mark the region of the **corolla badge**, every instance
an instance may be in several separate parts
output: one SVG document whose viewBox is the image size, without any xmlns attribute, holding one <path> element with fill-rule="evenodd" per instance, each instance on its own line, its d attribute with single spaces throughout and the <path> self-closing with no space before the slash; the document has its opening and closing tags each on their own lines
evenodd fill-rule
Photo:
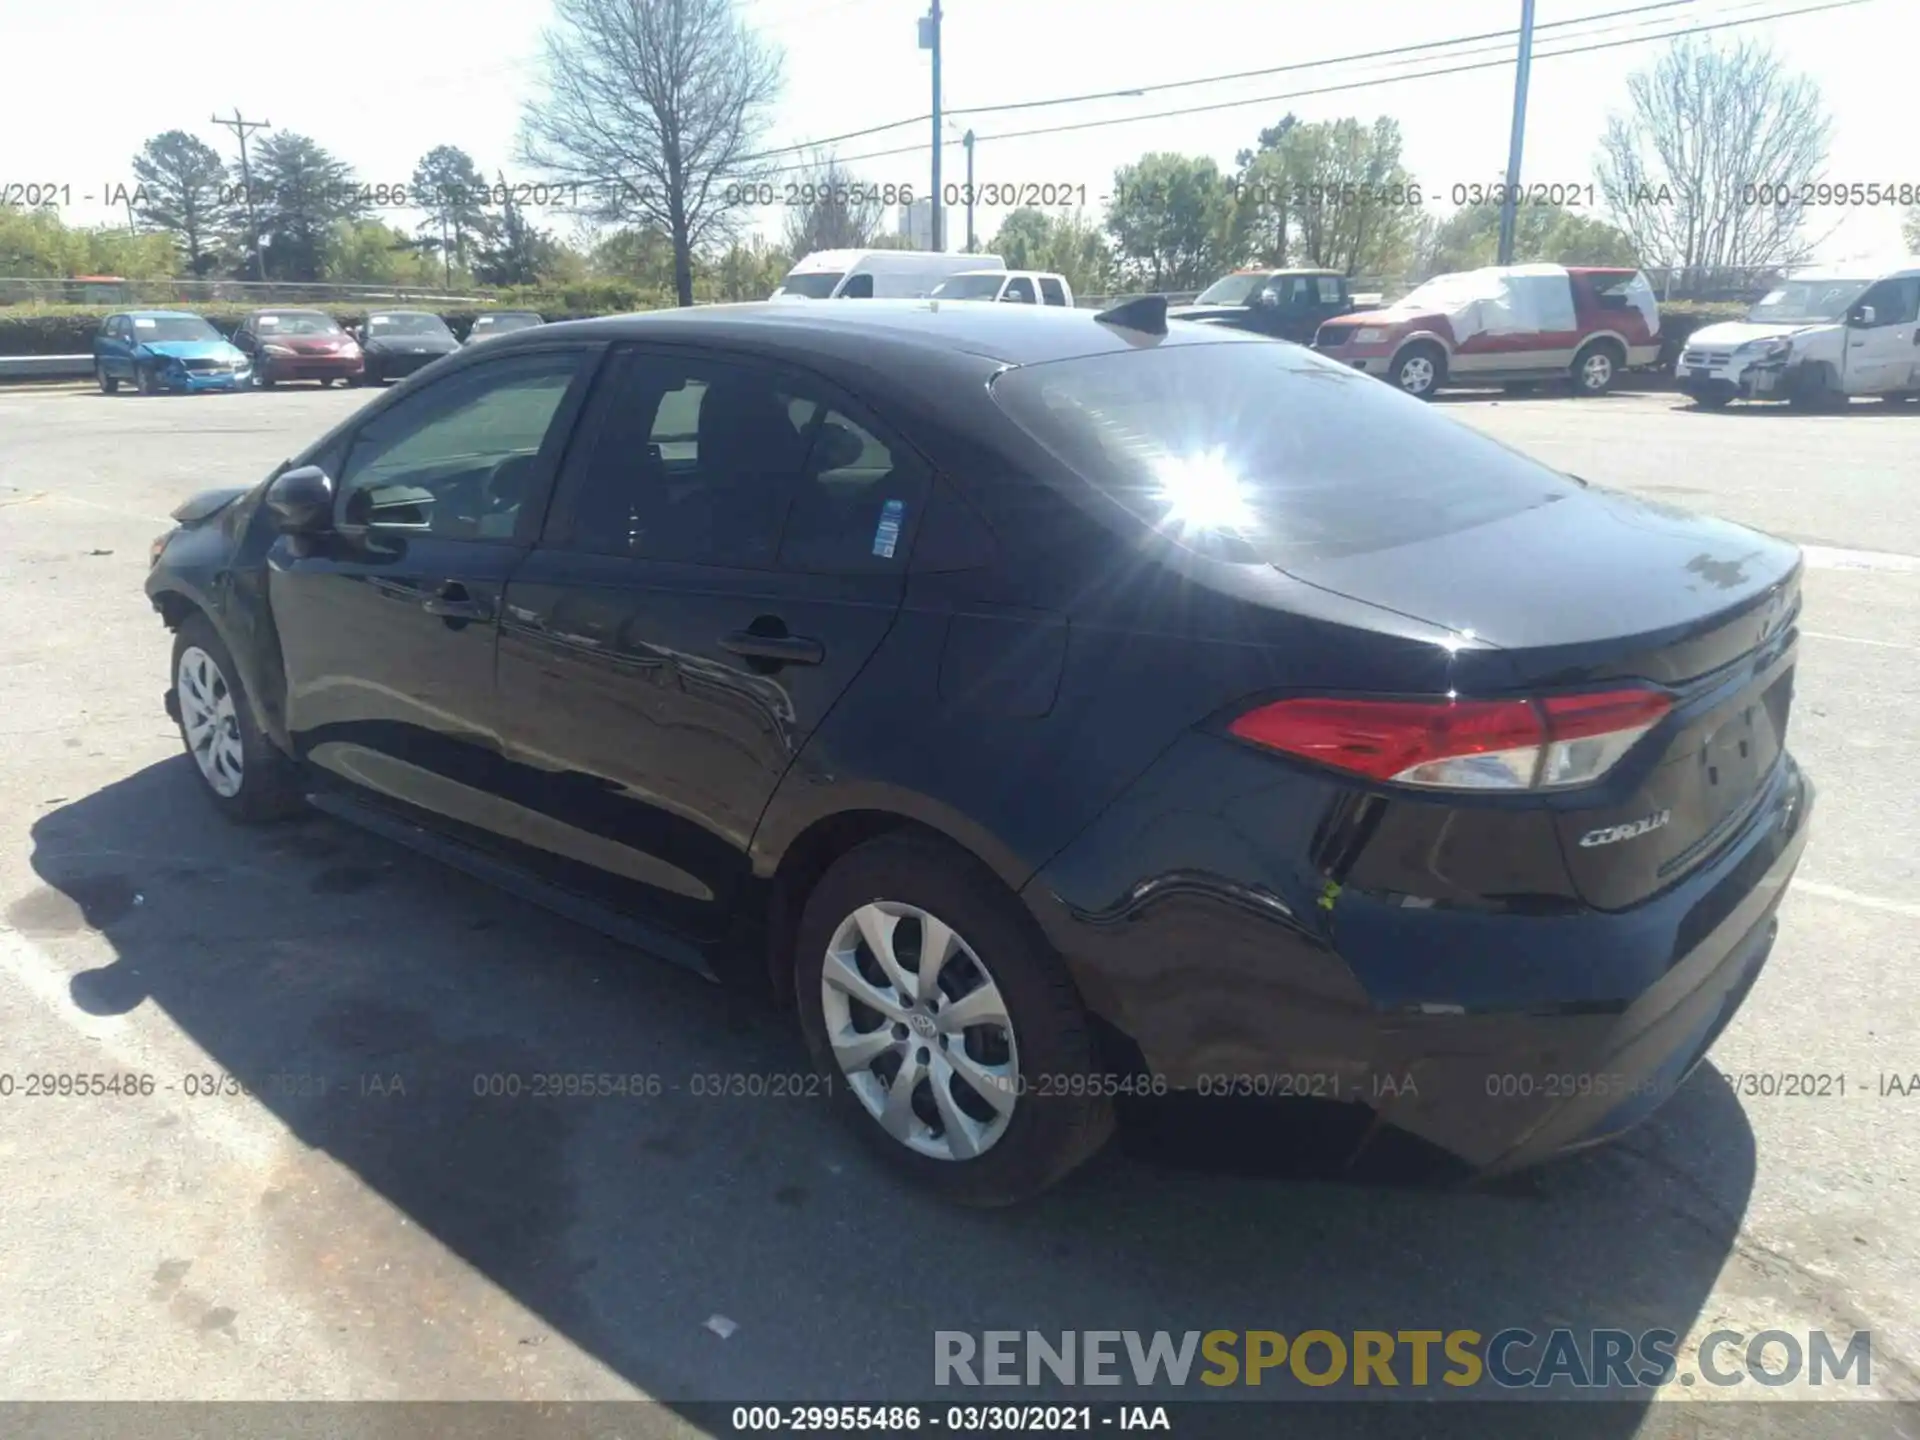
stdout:
<svg viewBox="0 0 1920 1440">
<path fill-rule="evenodd" d="M 1588 832 L 1578 841 L 1582 848 L 1588 848 L 1610 844 L 1639 837 L 1667 825 L 1671 818 L 1670 810 L 1664 810 L 1635 821 L 1614 826 L 1599 828 Z"/>
</svg>

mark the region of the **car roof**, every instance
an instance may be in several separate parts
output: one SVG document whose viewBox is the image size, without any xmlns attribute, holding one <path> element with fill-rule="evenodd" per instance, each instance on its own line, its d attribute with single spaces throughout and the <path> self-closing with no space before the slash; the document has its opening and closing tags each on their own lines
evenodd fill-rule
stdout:
<svg viewBox="0 0 1920 1440">
<path fill-rule="evenodd" d="M 130 310 L 119 312 L 129 318 L 176 318 L 199 319 L 204 318 L 192 312 L 163 309 L 153 309 L 151 310 Z"/>
<path fill-rule="evenodd" d="M 886 368 L 888 352 L 903 360 L 970 356 L 1015 366 L 1122 351 L 1148 344 L 1275 343 L 1261 336 L 1213 327 L 1171 327 L 1168 334 L 1151 336 L 1100 323 L 1092 310 L 1062 307 L 986 306 L 960 301 L 875 299 L 792 305 L 773 301 L 703 306 L 558 322 L 520 343 L 543 344 L 568 338 L 693 343 L 822 353 Z"/>
<path fill-rule="evenodd" d="M 287 315 L 318 315 L 329 319 L 333 318 L 327 311 L 311 306 L 264 306 L 254 308 L 250 313 L 254 315 L 266 314 Z"/>
<path fill-rule="evenodd" d="M 1250 267 L 1232 271 L 1233 275 L 1312 276 L 1341 276 L 1345 273 L 1337 269 L 1324 267 Z"/>
<path fill-rule="evenodd" d="M 368 311 L 369 315 L 377 314 L 382 315 L 419 315 L 439 318 L 437 312 L 415 308 L 381 308 Z"/>
<path fill-rule="evenodd" d="M 476 323 L 489 319 L 520 317 L 531 317 L 537 319 L 542 318 L 537 311 L 517 309 L 515 310 L 493 310 L 481 312 L 476 318 Z"/>
</svg>

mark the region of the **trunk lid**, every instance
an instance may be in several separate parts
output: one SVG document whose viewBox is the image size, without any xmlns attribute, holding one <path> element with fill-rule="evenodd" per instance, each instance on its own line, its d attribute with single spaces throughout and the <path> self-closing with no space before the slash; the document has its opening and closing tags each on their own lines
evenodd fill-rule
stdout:
<svg viewBox="0 0 1920 1440">
<path fill-rule="evenodd" d="M 1634 681 L 1650 682 L 1673 695 L 1674 709 L 1596 785 L 1551 796 L 1565 861 L 1583 900 L 1605 910 L 1630 906 L 1676 882 L 1739 833 L 1782 753 L 1792 694 L 1801 568 L 1798 547 L 1746 528 L 1613 492 L 1594 489 L 1499 520 L 1379 551 L 1290 562 L 1286 573 L 1321 588 L 1474 636 L 1498 648 L 1516 690 L 1599 689 Z"/>
</svg>

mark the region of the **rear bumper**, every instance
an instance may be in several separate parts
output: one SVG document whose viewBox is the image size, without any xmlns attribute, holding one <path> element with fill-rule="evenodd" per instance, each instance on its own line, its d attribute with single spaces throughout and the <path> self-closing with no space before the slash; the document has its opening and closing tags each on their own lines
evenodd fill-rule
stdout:
<svg viewBox="0 0 1920 1440">
<path fill-rule="evenodd" d="M 1813 789 L 1790 756 L 1783 756 L 1754 815 L 1726 850 L 1670 890 L 1629 911 L 1567 910 L 1534 914 L 1407 904 L 1406 898 L 1331 887 L 1292 866 L 1281 842 L 1259 854 L 1245 836 L 1195 828 L 1208 788 L 1191 769 L 1163 792 L 1172 798 L 1159 815 L 1118 807 L 1039 874 L 1023 893 L 1097 1015 L 1136 1052 L 1126 1057 L 1174 1088 L 1219 1095 L 1317 1098 L 1357 1104 L 1484 1172 L 1505 1172 L 1610 1138 L 1647 1117 L 1684 1082 L 1739 1007 L 1770 953 L 1777 907 L 1806 842 Z M 1121 855 L 1150 860 L 1184 829 L 1188 864 L 1102 895 Z M 1289 798 L 1275 786 L 1262 799 L 1277 807 Z"/>
</svg>

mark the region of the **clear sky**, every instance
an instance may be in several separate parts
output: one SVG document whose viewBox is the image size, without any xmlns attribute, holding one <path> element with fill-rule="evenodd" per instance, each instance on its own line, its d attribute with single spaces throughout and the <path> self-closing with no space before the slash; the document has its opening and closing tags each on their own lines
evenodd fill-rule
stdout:
<svg viewBox="0 0 1920 1440">
<path fill-rule="evenodd" d="M 524 104 L 537 96 L 539 33 L 550 12 L 544 0 L 330 0 L 312 5 L 106 0 L 93 4 L 0 0 L 0 181 L 71 184 L 75 224 L 119 218 L 88 196 L 129 178 L 129 158 L 150 134 L 182 127 L 232 156 L 235 141 L 209 117 L 234 111 L 312 135 L 374 183 L 405 182 L 425 150 L 450 142 L 517 180 L 511 145 Z M 975 182 L 1083 184 L 1097 201 L 1116 166 L 1151 148 L 1210 155 L 1223 164 L 1289 108 L 1306 120 L 1389 114 L 1401 121 L 1412 174 L 1443 203 L 1454 184 L 1497 181 L 1504 170 L 1512 104 L 1513 66 L 1383 84 L 1392 74 L 1502 58 L 1511 42 L 1483 42 L 1446 55 L 1309 69 L 1143 96 L 969 117 L 967 107 L 1145 86 L 1227 72 L 1288 65 L 1516 27 L 1521 0 L 1296 0 L 1117 5 L 1108 0 L 948 0 L 944 29 L 944 105 L 978 134 Z M 802 143 L 928 112 L 930 61 L 915 39 L 924 0 L 736 0 L 740 15 L 785 51 L 785 87 L 768 146 Z M 1920 0 L 1869 0 L 1855 6 L 1722 31 L 1764 39 L 1821 86 L 1833 123 L 1831 180 L 1920 185 L 1912 105 L 1920 43 Z M 1549 59 L 1555 49 L 1816 4 L 1821 0 L 1686 0 L 1662 10 L 1567 26 L 1554 23 L 1633 8 L 1649 0 L 1541 0 L 1523 174 L 1526 181 L 1586 185 L 1607 111 L 1624 104 L 1626 75 L 1657 57 L 1658 42 Z M 1900 249 L 1896 209 L 1822 211 L 1815 220 L 1826 258 Z M 1280 95 L 1358 81 L 1359 88 L 1046 136 L 992 139 L 1003 132 Z M 853 165 L 865 180 L 929 184 L 927 150 Z M 846 157 L 928 141 L 926 122 L 834 146 Z M 957 143 L 945 152 L 946 179 L 961 180 L 965 157 Z M 975 220 L 984 244 L 1001 212 L 981 210 Z M 965 238 L 953 212 L 948 247 Z"/>
</svg>

